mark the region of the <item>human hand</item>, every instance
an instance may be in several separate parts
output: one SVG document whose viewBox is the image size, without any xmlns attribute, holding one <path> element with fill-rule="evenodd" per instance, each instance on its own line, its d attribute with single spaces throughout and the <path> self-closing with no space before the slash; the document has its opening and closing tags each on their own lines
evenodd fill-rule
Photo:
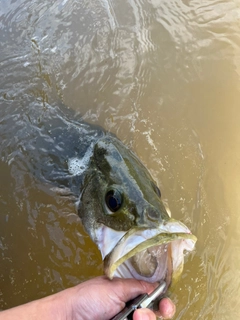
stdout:
<svg viewBox="0 0 240 320">
<path fill-rule="evenodd" d="M 126 302 L 134 298 L 140 294 L 147 293 L 151 293 L 155 288 L 157 284 L 153 284 L 133 279 L 121 279 L 117 278 L 110 280 L 103 276 L 95 278 L 63 291 L 38 300 L 36 300 L 20 306 L 0 312 L 0 320 L 67 320 L 109 320 L 122 310 L 125 306 Z M 149 309 L 139 309 L 134 312 L 133 320 L 156 320 L 156 316 L 167 319 L 171 318 L 175 312 L 175 306 L 169 299 L 165 298 L 160 301 L 159 310 L 155 313 Z"/>
<path fill-rule="evenodd" d="M 115 278 L 111 280 L 103 276 L 104 277 L 98 277 L 82 283 L 70 289 L 64 291 L 64 293 L 68 295 L 69 302 L 70 300 L 71 308 L 67 311 L 71 313 L 71 316 L 66 316 L 67 319 L 76 320 L 106 320 L 110 319 L 118 313 L 125 307 L 125 303 L 130 300 L 143 293 L 151 293 L 157 285 L 133 279 L 125 279 Z M 155 312 L 155 313 L 149 309 L 139 309 L 134 312 L 133 320 L 155 320 L 156 316 L 168 319 L 174 315 L 175 311 L 175 306 L 169 298 L 165 298 L 160 301 L 159 307 L 159 311 Z"/>
</svg>

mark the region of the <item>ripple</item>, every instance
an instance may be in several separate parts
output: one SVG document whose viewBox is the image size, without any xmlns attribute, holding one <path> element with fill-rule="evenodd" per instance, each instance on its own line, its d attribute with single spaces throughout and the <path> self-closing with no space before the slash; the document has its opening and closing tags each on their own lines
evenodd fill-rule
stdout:
<svg viewBox="0 0 240 320">
<path fill-rule="evenodd" d="M 51 118 L 47 102 L 59 100 L 81 113 L 85 119 L 97 123 L 114 132 L 136 151 L 147 165 L 163 190 L 174 216 L 183 220 L 196 232 L 199 239 L 196 252 L 188 258 L 183 278 L 173 295 L 179 311 L 176 319 L 228 319 L 229 313 L 236 318 L 239 292 L 239 253 L 237 222 L 237 209 L 229 210 L 226 204 L 231 204 L 237 189 L 234 184 L 237 162 L 238 117 L 240 65 L 239 1 L 161 0 L 102 0 L 14 1 L 2 0 L 0 6 L 0 58 L 1 144 L 2 156 L 8 163 L 0 166 L 1 174 L 5 182 L 1 190 L 1 233 L 0 244 L 5 268 L 0 278 L 1 283 L 0 302 L 4 308 L 48 294 L 100 273 L 101 260 L 96 249 L 72 214 L 73 208 L 61 197 L 48 191 L 30 176 L 30 167 L 35 165 L 25 156 L 23 138 L 31 144 L 31 129 L 23 130 L 14 135 L 12 128 L 44 118 L 44 124 Z M 57 144 L 49 139 L 44 146 L 35 151 L 45 153 Z M 23 164 L 15 157 L 20 150 L 23 154 Z M 21 117 L 14 114 L 17 107 Z M 8 293 L 12 283 L 13 295 Z M 35 109 L 39 111 L 38 115 L 31 114 Z M 71 159 L 76 160 L 74 153 Z"/>
</svg>

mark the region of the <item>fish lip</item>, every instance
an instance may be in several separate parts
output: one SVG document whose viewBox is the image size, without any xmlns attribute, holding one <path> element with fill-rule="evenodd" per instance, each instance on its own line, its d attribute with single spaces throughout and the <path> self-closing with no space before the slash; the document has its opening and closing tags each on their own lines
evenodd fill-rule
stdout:
<svg viewBox="0 0 240 320">
<path fill-rule="evenodd" d="M 140 227 L 130 230 L 126 233 L 122 237 L 110 253 L 105 257 L 104 262 L 104 270 L 106 275 L 111 279 L 114 277 L 114 274 L 118 267 L 126 261 L 137 253 L 154 246 L 159 246 L 164 244 L 168 244 L 176 240 L 187 240 L 188 244 L 186 248 L 183 248 L 188 251 L 192 251 L 195 245 L 197 239 L 184 224 L 173 219 L 170 219 L 169 221 L 157 228 L 150 229 L 146 227 Z M 129 249 L 124 249 L 126 243 L 130 242 L 138 235 L 143 238 L 136 245 L 131 248 L 129 245 Z M 183 232 L 173 232 L 174 224 L 177 225 L 178 229 Z"/>
</svg>

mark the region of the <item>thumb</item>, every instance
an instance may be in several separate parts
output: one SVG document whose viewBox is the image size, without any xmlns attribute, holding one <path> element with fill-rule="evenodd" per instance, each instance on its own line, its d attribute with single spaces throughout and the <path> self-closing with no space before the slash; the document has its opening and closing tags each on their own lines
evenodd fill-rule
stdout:
<svg viewBox="0 0 240 320">
<path fill-rule="evenodd" d="M 157 287 L 157 283 L 150 283 L 140 280 L 132 279 L 113 278 L 113 279 L 108 281 L 114 282 L 115 290 L 120 300 L 126 302 L 134 298 L 138 295 L 145 293 L 150 293 Z"/>
</svg>

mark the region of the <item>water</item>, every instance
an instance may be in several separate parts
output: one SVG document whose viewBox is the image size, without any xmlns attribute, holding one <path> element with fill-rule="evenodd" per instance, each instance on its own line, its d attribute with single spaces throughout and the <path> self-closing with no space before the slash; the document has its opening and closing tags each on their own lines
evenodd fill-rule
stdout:
<svg viewBox="0 0 240 320">
<path fill-rule="evenodd" d="M 16 108 L 23 119 L 26 114 L 26 107 L 33 101 L 43 109 L 46 103 L 61 102 L 82 115 L 86 121 L 101 125 L 114 133 L 135 151 L 151 172 L 160 187 L 164 200 L 169 206 L 174 217 L 183 221 L 198 238 L 196 251 L 188 257 L 182 277 L 171 296 L 177 307 L 176 319 L 197 319 L 214 320 L 237 319 L 240 314 L 240 249 L 239 240 L 240 178 L 240 131 L 239 127 L 240 113 L 240 1 L 186 1 L 142 0 L 46 1 L 2 0 L 0 4 L 0 98 L 2 125 L 9 127 L 11 116 Z M 16 164 L 13 171 L 7 164 L 15 159 L 13 154 L 9 155 L 4 133 L 0 127 L 1 141 L 6 143 L 5 161 L 0 164 L 0 183 L 0 308 L 4 309 L 55 292 L 102 273 L 101 259 L 97 249 L 83 230 L 75 213 L 74 205 L 32 177 L 30 173 Z M 10 143 L 21 147 L 21 136 L 13 136 Z"/>
</svg>

